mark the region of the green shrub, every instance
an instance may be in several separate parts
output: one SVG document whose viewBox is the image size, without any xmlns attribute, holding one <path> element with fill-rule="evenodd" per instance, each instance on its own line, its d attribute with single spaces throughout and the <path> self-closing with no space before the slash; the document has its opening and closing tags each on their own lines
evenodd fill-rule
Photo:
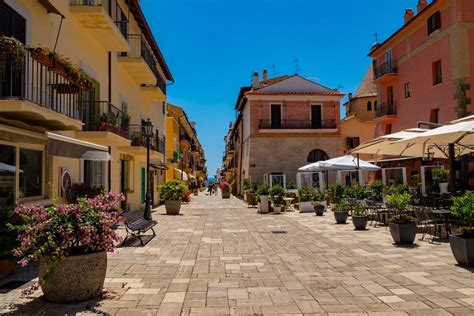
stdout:
<svg viewBox="0 0 474 316">
<path fill-rule="evenodd" d="M 323 192 L 315 191 L 313 197 L 313 201 L 315 202 L 319 202 L 317 203 L 325 201 L 327 197 L 327 194 Z"/>
<path fill-rule="evenodd" d="M 348 212 L 350 210 L 350 206 L 347 200 L 343 199 L 340 199 L 336 204 L 333 210 L 335 212 Z"/>
<path fill-rule="evenodd" d="M 474 191 L 467 191 L 464 195 L 457 197 L 452 197 L 453 204 L 451 207 L 451 213 L 456 217 L 460 219 L 464 222 L 465 227 L 463 229 L 463 235 L 471 237 L 474 237 L 474 231 L 473 227 L 474 223 Z"/>
<path fill-rule="evenodd" d="M 275 185 L 273 185 L 269 190 L 269 195 L 271 196 L 273 203 L 274 201 L 275 206 L 281 206 L 283 203 L 283 198 L 285 194 L 285 190 L 281 185 L 277 184 Z"/>
<path fill-rule="evenodd" d="M 293 190 L 297 189 L 296 184 L 292 181 L 290 181 L 287 185 L 287 190 Z"/>
<path fill-rule="evenodd" d="M 367 210 L 365 206 L 361 204 L 358 204 L 354 205 L 352 210 L 353 215 L 360 216 L 366 215 L 367 214 Z"/>
<path fill-rule="evenodd" d="M 7 259 L 12 259 L 13 257 L 12 250 L 19 246 L 19 242 L 17 240 L 19 233 L 17 228 L 20 226 L 20 216 L 14 213 L 14 209 L 13 196 L 12 192 L 10 191 L 5 199 L 1 198 L 0 211 L 0 260 Z"/>
<path fill-rule="evenodd" d="M 385 186 L 383 190 L 383 194 L 386 198 L 389 195 L 396 195 L 405 193 L 409 193 L 409 188 L 407 185 L 403 185 L 399 184 L 397 185 L 393 185 Z"/>
<path fill-rule="evenodd" d="M 378 180 L 374 182 L 369 186 L 369 187 L 371 191 L 371 197 L 376 201 L 382 201 L 383 197 L 383 194 L 385 185 L 384 185 L 382 180 Z"/>
<path fill-rule="evenodd" d="M 365 199 L 367 196 L 366 191 L 366 187 L 364 186 L 357 185 L 353 185 L 351 186 L 347 186 L 345 189 L 345 195 L 348 197 L 356 199 Z"/>
<path fill-rule="evenodd" d="M 405 193 L 394 194 L 390 194 L 386 196 L 387 202 L 390 207 L 395 210 L 395 214 L 391 221 L 398 223 L 403 223 L 414 222 L 414 218 L 407 213 L 408 210 L 411 206 L 411 201 L 412 197 L 410 193 L 404 192 Z"/>
<path fill-rule="evenodd" d="M 174 179 L 176 180 L 169 180 L 164 182 L 159 188 L 160 196 L 161 200 L 168 201 L 178 201 L 182 200 L 185 196 L 188 189 L 186 185 L 183 181 Z"/>
<path fill-rule="evenodd" d="M 448 169 L 440 168 L 434 168 L 433 171 L 436 182 L 437 183 L 444 183 L 448 182 L 449 176 L 449 171 Z"/>
<path fill-rule="evenodd" d="M 299 198 L 300 202 L 309 202 L 313 200 L 314 199 L 315 191 L 313 188 L 309 187 L 304 187 L 299 190 Z"/>
<path fill-rule="evenodd" d="M 345 188 L 343 185 L 339 184 L 331 184 L 328 186 L 327 193 L 328 199 L 330 203 L 338 203 L 344 196 L 345 192 Z"/>
</svg>

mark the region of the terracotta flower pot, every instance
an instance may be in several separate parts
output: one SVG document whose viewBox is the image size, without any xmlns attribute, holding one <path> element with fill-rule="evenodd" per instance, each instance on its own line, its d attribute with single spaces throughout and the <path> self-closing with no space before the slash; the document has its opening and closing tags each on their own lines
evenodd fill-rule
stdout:
<svg viewBox="0 0 474 316">
<path fill-rule="evenodd" d="M 107 253 L 104 251 L 94 253 L 67 257 L 56 264 L 50 273 L 46 275 L 48 268 L 46 258 L 41 259 L 39 263 L 39 282 L 45 299 L 52 302 L 63 303 L 78 302 L 92 299 L 98 297 L 102 292 L 106 274 L 107 262 Z"/>
<path fill-rule="evenodd" d="M 0 260 L 0 279 L 6 278 L 14 273 L 16 264 L 15 263 L 13 260 L 5 259 L 4 260 Z"/>
<path fill-rule="evenodd" d="M 179 215 L 180 210 L 181 206 L 181 201 L 165 201 L 165 207 L 167 216 L 168 215 Z"/>
</svg>

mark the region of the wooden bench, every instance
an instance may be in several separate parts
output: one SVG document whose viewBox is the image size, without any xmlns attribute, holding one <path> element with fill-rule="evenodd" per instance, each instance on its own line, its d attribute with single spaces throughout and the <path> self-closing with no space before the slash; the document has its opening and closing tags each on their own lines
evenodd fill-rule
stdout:
<svg viewBox="0 0 474 316">
<path fill-rule="evenodd" d="M 127 235 L 123 242 L 125 242 L 130 235 L 137 237 L 140 241 L 141 245 L 144 245 L 141 235 L 149 230 L 153 231 L 153 236 L 157 236 L 153 228 L 158 222 L 154 220 L 148 220 L 143 217 L 143 213 L 139 211 L 128 211 L 122 213 L 124 224 L 127 234 Z"/>
</svg>

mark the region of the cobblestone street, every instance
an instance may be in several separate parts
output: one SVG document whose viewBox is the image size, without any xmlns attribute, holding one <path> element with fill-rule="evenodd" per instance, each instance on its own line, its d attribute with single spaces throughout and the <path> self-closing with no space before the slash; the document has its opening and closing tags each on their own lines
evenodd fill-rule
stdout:
<svg viewBox="0 0 474 316">
<path fill-rule="evenodd" d="M 30 298 L 20 298 L 20 289 L 0 292 L 0 313 L 51 315 L 104 313 L 114 315 L 235 314 L 343 314 L 351 313 L 375 315 L 474 315 L 474 277 L 471 271 L 456 265 L 448 243 L 434 244 L 416 239 L 416 246 L 408 247 L 394 247 L 388 228 L 371 226 L 365 231 L 354 231 L 352 224 L 335 225 L 332 213 L 326 213 L 324 217 L 316 217 L 313 213 L 257 214 L 256 208 L 247 208 L 246 204 L 233 197 L 229 200 L 201 195 L 182 207 L 180 216 L 166 216 L 163 206 L 157 209 L 153 215 L 158 221 L 157 236 L 142 247 L 120 247 L 118 252 L 109 255 L 108 270 L 105 286 L 106 292 L 101 300 L 70 305 L 51 304 L 42 299 L 40 289 Z"/>
</svg>

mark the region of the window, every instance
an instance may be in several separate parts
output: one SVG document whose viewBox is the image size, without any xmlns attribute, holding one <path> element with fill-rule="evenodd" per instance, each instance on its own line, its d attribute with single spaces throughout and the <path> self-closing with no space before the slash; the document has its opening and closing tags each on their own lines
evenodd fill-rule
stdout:
<svg viewBox="0 0 474 316">
<path fill-rule="evenodd" d="M 441 83 L 442 83 L 442 67 L 441 60 L 439 60 L 437 61 L 432 63 L 432 70 L 433 82 L 433 86 L 437 85 Z"/>
<path fill-rule="evenodd" d="M 404 85 L 404 88 L 405 98 L 407 98 L 411 97 L 410 83 L 408 82 L 407 81 Z"/>
<path fill-rule="evenodd" d="M 286 188 L 286 175 L 280 172 L 270 173 L 270 186 L 272 186 L 278 184 L 285 188 Z"/>
<path fill-rule="evenodd" d="M 0 145 L 0 203 L 5 204 L 9 199 L 14 198 L 15 186 L 15 174 L 16 170 L 15 165 L 15 147 L 6 145 Z"/>
<path fill-rule="evenodd" d="M 430 122 L 433 123 L 439 123 L 439 110 L 438 108 L 436 109 L 432 109 L 430 112 Z"/>
<path fill-rule="evenodd" d="M 20 153 L 19 180 L 20 184 L 20 198 L 36 197 L 42 195 L 42 161 L 43 155 L 42 151 L 36 150 L 20 148 Z"/>
<path fill-rule="evenodd" d="M 440 29 L 441 27 L 441 16 L 439 11 L 438 11 L 428 18 L 427 25 L 428 31 L 428 35 L 429 35 L 435 31 Z"/>
<path fill-rule="evenodd" d="M 94 161 L 84 160 L 84 182 L 91 187 L 101 187 L 105 186 L 105 177 L 106 163 L 102 161 Z"/>
<path fill-rule="evenodd" d="M 312 163 L 310 162 L 315 162 L 327 160 L 329 159 L 329 157 L 325 151 L 318 149 L 314 149 L 316 150 L 313 150 L 309 153 L 307 158 L 307 162 Z"/>
<path fill-rule="evenodd" d="M 347 137 L 346 140 L 347 149 L 353 149 L 360 145 L 360 138 L 358 137 Z"/>
<path fill-rule="evenodd" d="M 271 104 L 271 114 L 270 112 L 271 120 L 271 126 L 274 127 L 281 127 L 282 123 L 282 119 L 281 106 L 280 104 Z"/>
<path fill-rule="evenodd" d="M 372 111 L 372 105 L 371 101 L 368 101 L 367 104 L 367 111 Z"/>
</svg>

